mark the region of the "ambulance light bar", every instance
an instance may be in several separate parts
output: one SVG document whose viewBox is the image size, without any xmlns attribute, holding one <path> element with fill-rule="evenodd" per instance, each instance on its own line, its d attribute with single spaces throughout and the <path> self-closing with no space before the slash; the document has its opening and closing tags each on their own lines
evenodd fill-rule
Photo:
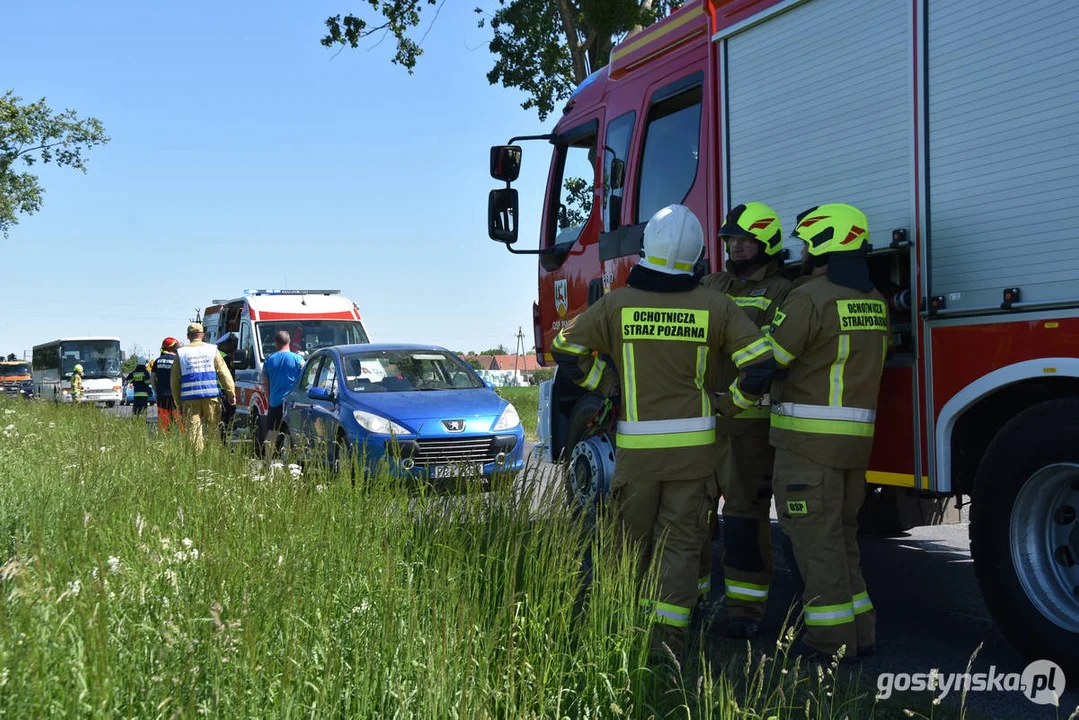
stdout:
<svg viewBox="0 0 1079 720">
<path fill-rule="evenodd" d="M 254 290 L 248 289 L 244 291 L 244 295 L 330 295 L 339 294 L 341 290 L 304 290 L 282 289 L 256 289 Z"/>
</svg>

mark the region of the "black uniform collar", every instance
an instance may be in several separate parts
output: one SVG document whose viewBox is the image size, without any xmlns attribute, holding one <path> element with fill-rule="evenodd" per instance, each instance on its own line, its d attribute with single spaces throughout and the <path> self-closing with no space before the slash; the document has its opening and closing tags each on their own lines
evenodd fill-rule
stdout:
<svg viewBox="0 0 1079 720">
<path fill-rule="evenodd" d="M 669 293 L 690 291 L 699 285 L 699 279 L 692 275 L 673 275 L 656 271 L 636 264 L 630 271 L 627 281 L 628 286 L 645 291 Z"/>
</svg>

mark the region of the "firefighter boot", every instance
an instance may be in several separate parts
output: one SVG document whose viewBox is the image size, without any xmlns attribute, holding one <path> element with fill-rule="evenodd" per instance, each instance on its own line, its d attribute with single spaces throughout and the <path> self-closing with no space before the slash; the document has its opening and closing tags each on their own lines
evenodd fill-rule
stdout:
<svg viewBox="0 0 1079 720">
<path fill-rule="evenodd" d="M 724 534 L 723 554 L 726 604 L 728 620 L 727 635 L 736 638 L 753 638 L 756 634 L 758 625 L 764 615 L 773 568 L 770 527 L 771 485 L 772 458 L 775 454 L 766 437 L 749 435 L 728 436 L 726 459 L 721 463 L 722 481 L 726 490 L 723 510 Z"/>
<path fill-rule="evenodd" d="M 669 480 L 646 476 L 626 477 L 630 472 L 617 472 L 612 485 L 612 498 L 628 539 L 638 544 L 642 584 L 640 603 L 651 625 L 651 657 L 662 662 L 673 656 L 681 663 L 692 608 L 697 596 L 696 581 L 703 539 L 707 532 L 709 502 L 714 500 L 713 479 Z"/>
<path fill-rule="evenodd" d="M 855 602 L 860 608 L 867 606 L 868 598 L 860 588 L 857 598 L 852 589 L 844 517 L 847 507 L 847 471 L 822 466 L 792 451 L 780 448 L 776 452 L 773 485 L 781 528 L 790 538 L 798 568 L 804 580 L 803 613 L 806 630 L 802 643 L 816 652 L 834 656 L 842 647 L 844 659 L 857 657 L 858 637 L 855 622 Z"/>
</svg>

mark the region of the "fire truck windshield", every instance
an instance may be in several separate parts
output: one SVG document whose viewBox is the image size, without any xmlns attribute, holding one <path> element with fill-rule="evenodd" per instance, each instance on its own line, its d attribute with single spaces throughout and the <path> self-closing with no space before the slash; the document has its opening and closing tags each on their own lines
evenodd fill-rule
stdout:
<svg viewBox="0 0 1079 720">
<path fill-rule="evenodd" d="M 29 376 L 31 372 L 29 363 L 23 362 L 17 363 L 0 363 L 0 377 L 14 377 Z"/>
<path fill-rule="evenodd" d="M 283 320 L 257 323 L 257 331 L 263 359 L 277 350 L 274 341 L 276 333 L 283 330 L 289 333 L 291 342 L 290 350 L 305 356 L 323 347 L 356 344 L 367 344 L 369 340 L 360 322 L 353 320 Z"/>
</svg>

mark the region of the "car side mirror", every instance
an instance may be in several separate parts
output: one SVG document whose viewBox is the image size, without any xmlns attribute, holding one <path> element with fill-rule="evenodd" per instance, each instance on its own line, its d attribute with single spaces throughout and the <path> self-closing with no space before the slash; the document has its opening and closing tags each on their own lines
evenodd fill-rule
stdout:
<svg viewBox="0 0 1079 720">
<path fill-rule="evenodd" d="M 508 145 L 490 147 L 490 173 L 492 178 L 507 182 L 515 181 L 519 176 L 522 157 L 522 150 L 520 146 Z"/>
<path fill-rule="evenodd" d="M 251 366 L 251 361 L 250 352 L 245 349 L 239 349 L 234 352 L 232 363 L 234 369 L 249 369 Z"/>
<path fill-rule="evenodd" d="M 331 392 L 325 388 L 317 386 L 308 389 L 307 395 L 309 399 L 328 402 L 334 400 Z"/>
<path fill-rule="evenodd" d="M 489 235 L 491 239 L 508 244 L 516 243 L 518 238 L 518 208 L 519 202 L 518 191 L 514 188 L 501 188 L 490 191 L 488 207 L 488 225 Z"/>
</svg>

